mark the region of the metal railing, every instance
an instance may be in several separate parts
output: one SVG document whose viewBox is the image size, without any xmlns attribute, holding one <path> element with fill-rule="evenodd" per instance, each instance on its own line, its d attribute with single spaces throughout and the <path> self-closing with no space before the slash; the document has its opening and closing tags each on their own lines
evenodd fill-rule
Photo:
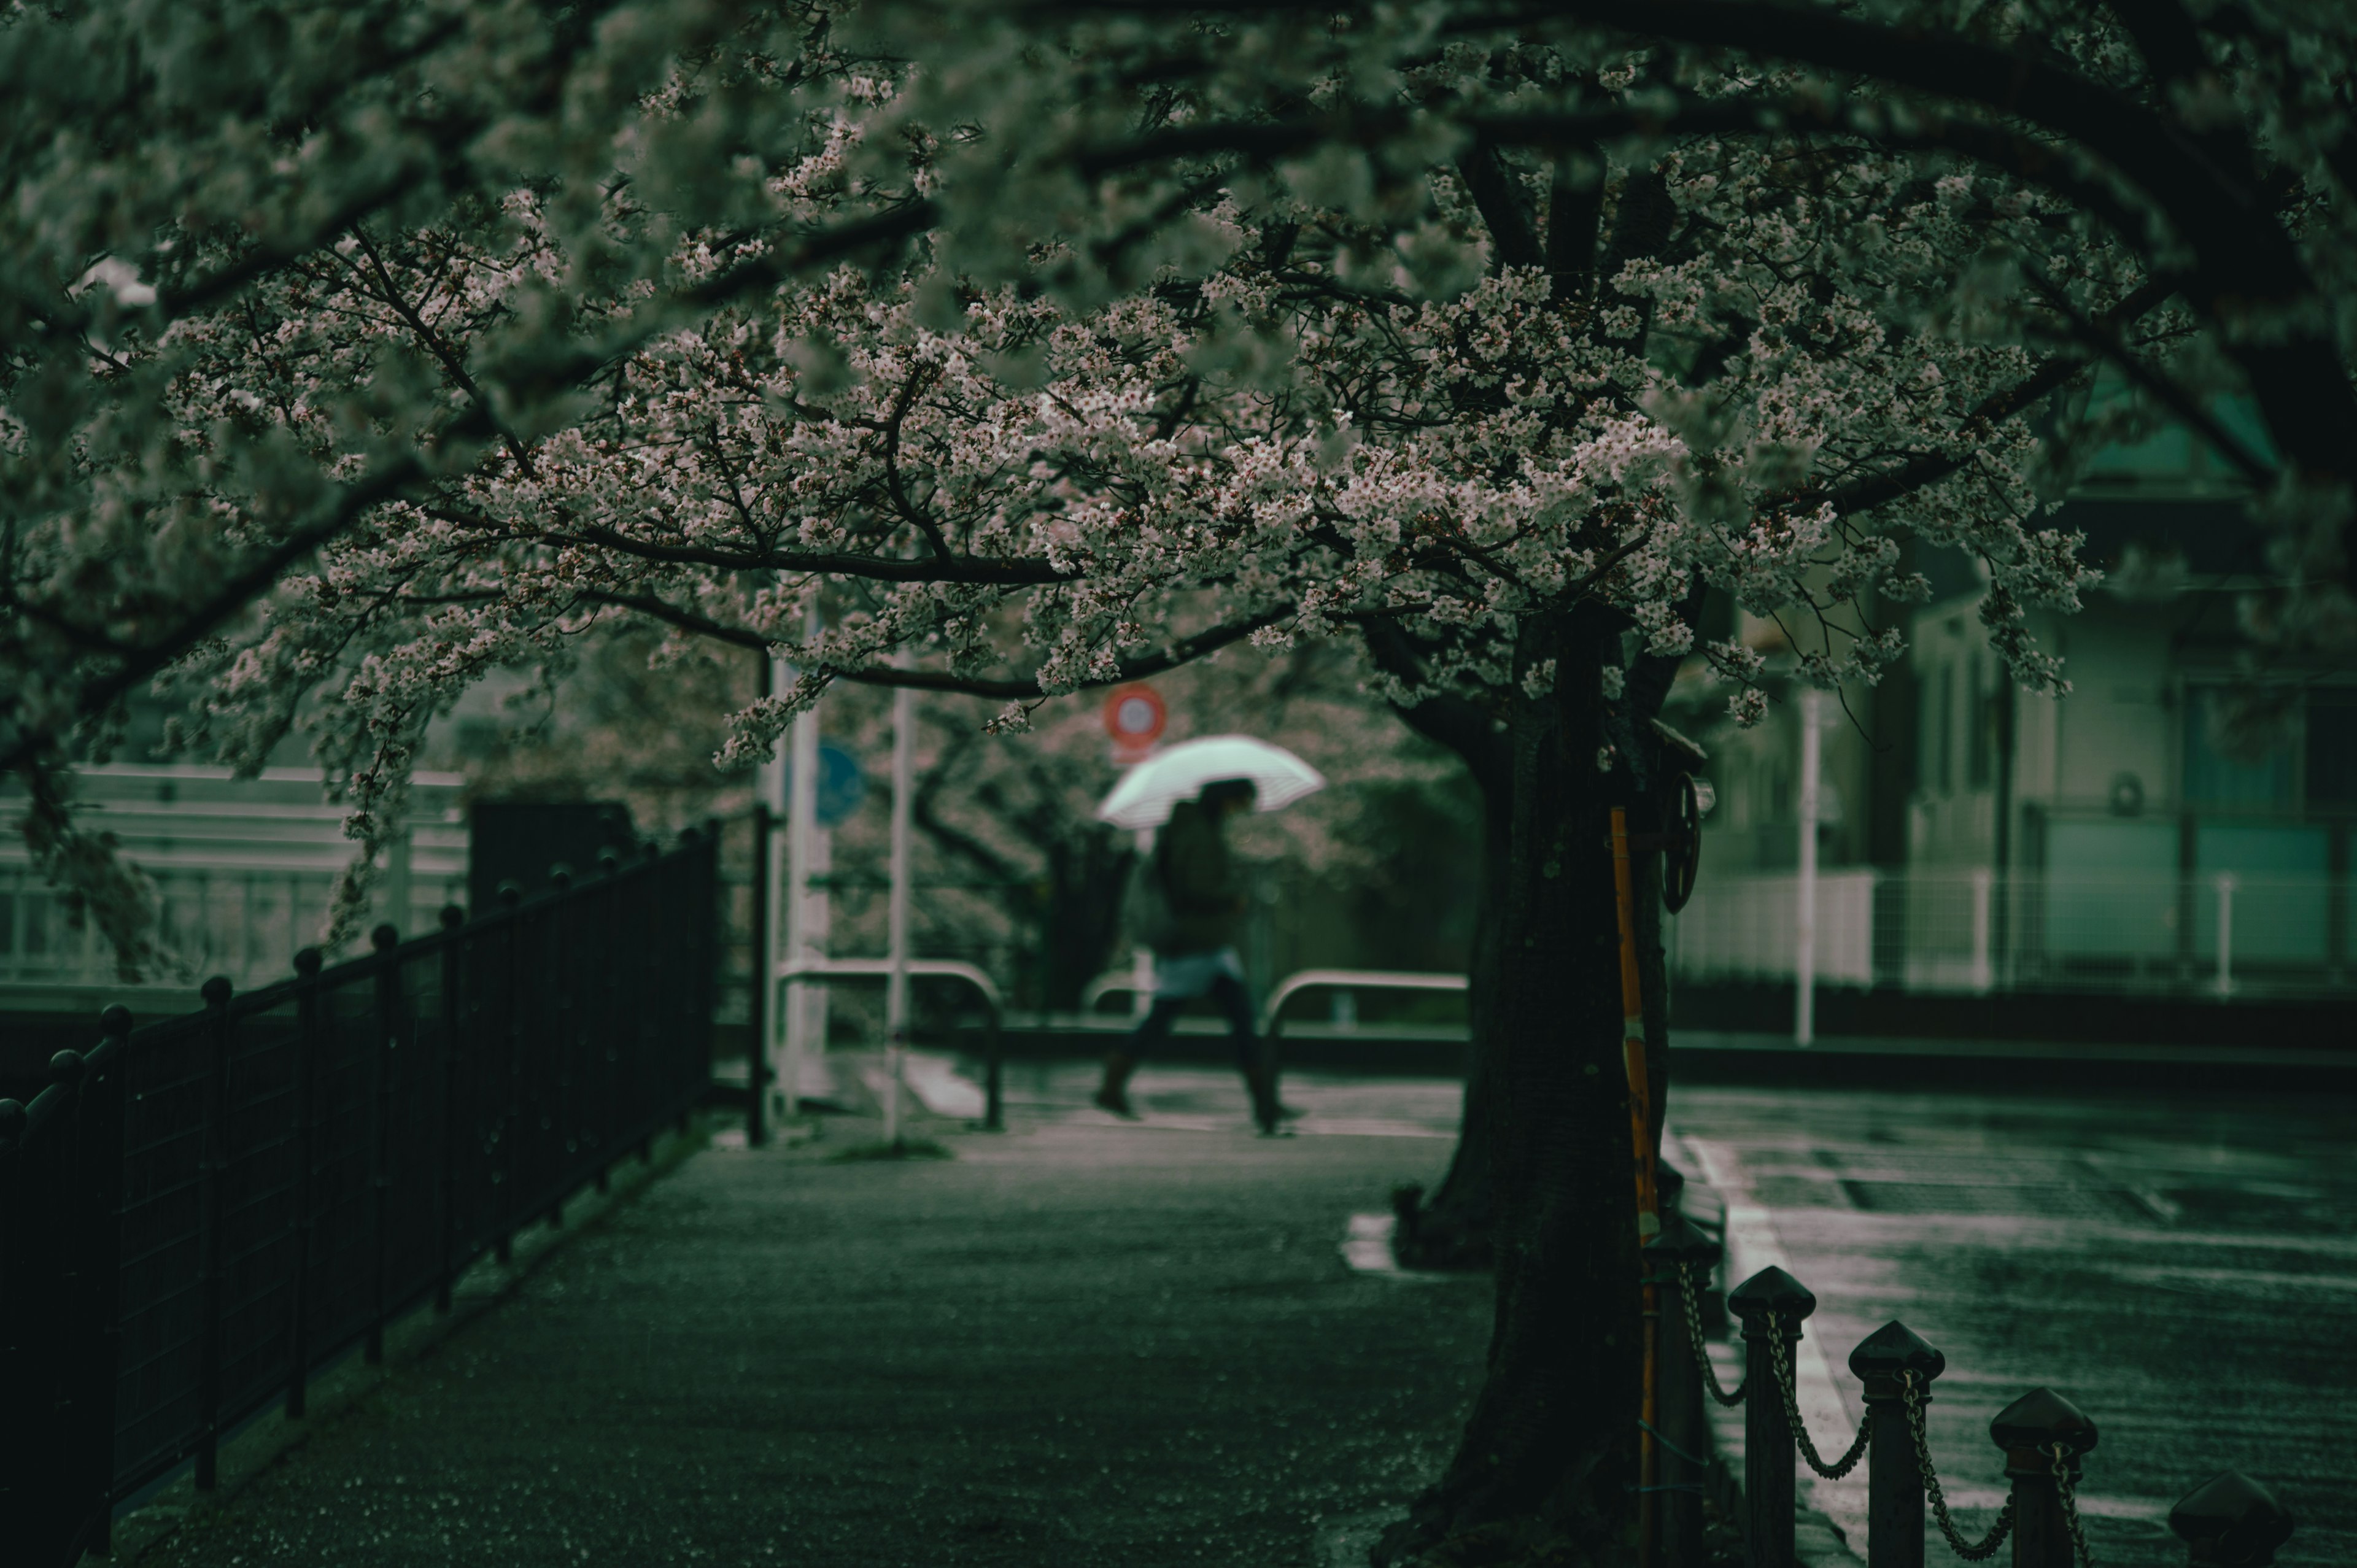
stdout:
<svg viewBox="0 0 2357 1568">
<path fill-rule="evenodd" d="M 311 1374 L 353 1345 L 376 1360 L 389 1318 L 427 1299 L 447 1311 L 454 1278 L 487 1250 L 504 1257 L 513 1230 L 560 1212 L 568 1196 L 686 1114 L 707 1090 L 717 945 L 716 840 L 705 833 L 668 854 L 647 856 L 471 920 L 446 909 L 441 931 L 406 942 L 380 926 L 371 955 L 329 968 L 307 950 L 293 979 L 240 995 L 221 977 L 205 983 L 203 1010 L 135 1028 L 125 1008 L 108 1008 L 91 1050 L 60 1052 L 30 1103 L 0 1099 L 0 1381 L 12 1412 L 0 1424 L 0 1504 L 13 1563 L 63 1568 L 86 1550 L 105 1551 L 114 1504 L 188 1465 L 199 1489 L 212 1487 L 222 1435 L 279 1397 L 300 1416 Z"/>
<path fill-rule="evenodd" d="M 1976 1541 L 1952 1516 L 1926 1438 L 1923 1409 L 1947 1364 L 1944 1356 L 1896 1319 L 1869 1335 L 1848 1355 L 1847 1367 L 1861 1380 L 1865 1417 L 1837 1458 L 1826 1458 L 1802 1419 L 1793 1369 L 1794 1349 L 1818 1301 L 1781 1267 L 1766 1268 L 1727 1293 L 1725 1306 L 1742 1325 L 1747 1373 L 1738 1389 L 1725 1390 L 1707 1355 L 1700 1309 L 1703 1285 L 1721 1253 L 1721 1243 L 1674 1214 L 1645 1252 L 1652 1283 L 1681 1306 L 1663 1328 L 1663 1351 L 1695 1404 L 1684 1429 L 1695 1431 L 1702 1391 L 1723 1406 L 1744 1406 L 1743 1520 L 1748 1568 L 1792 1568 L 1796 1563 L 1797 1458 L 1818 1475 L 1838 1480 L 1863 1461 L 1868 1468 L 1867 1568 L 1922 1568 L 1928 1516 L 1953 1553 L 1969 1563 L 1989 1559 L 2011 1537 L 2015 1568 L 2092 1568 L 2094 1561 L 2076 1503 L 2083 1457 L 2097 1445 L 2095 1422 L 2050 1388 L 2033 1389 L 1998 1412 L 1989 1425 L 2007 1484 L 2007 1500 Z M 2168 1517 L 2193 1563 L 2262 1568 L 2292 1533 L 2293 1519 L 2262 1486 L 2230 1469 L 2184 1497 Z M 1693 1377 L 1680 1365 L 1691 1356 Z"/>
<path fill-rule="evenodd" d="M 1462 993 L 1469 989 L 1469 977 L 1460 974 L 1373 970 L 1309 969 L 1290 973 L 1273 987 L 1262 1010 L 1260 1026 L 1263 1036 L 1273 1039 L 1281 1035 L 1283 1007 L 1294 995 L 1309 989 L 1331 989 L 1351 995 L 1361 990 Z M 1082 1013 L 1092 1013 L 1105 996 L 1126 993 L 1144 996 L 1151 993 L 1152 972 L 1132 969 L 1105 972 L 1089 982 L 1082 993 Z"/>
<path fill-rule="evenodd" d="M 981 1127 L 993 1132 L 1003 1130 L 1002 1055 L 1003 1000 L 999 987 L 982 968 L 961 960 L 909 959 L 904 968 L 910 978 L 947 978 L 963 982 L 983 998 L 987 1024 L 985 1045 L 985 1112 Z M 780 964 L 775 974 L 779 983 L 828 979 L 888 979 L 894 967 L 889 958 L 829 958 Z"/>
<path fill-rule="evenodd" d="M 1273 988 L 1264 1007 L 1261 1026 L 1264 1036 L 1273 1040 L 1281 1034 L 1283 1006 L 1293 995 L 1308 989 L 1332 989 L 1354 994 L 1359 990 L 1464 993 L 1469 989 L 1469 977 L 1459 974 L 1342 969 L 1308 969 L 1290 974 Z"/>
</svg>

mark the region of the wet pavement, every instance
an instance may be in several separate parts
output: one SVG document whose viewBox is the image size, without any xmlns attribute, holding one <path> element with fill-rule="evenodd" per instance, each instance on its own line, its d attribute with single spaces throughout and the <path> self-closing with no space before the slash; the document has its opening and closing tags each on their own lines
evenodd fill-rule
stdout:
<svg viewBox="0 0 2357 1568">
<path fill-rule="evenodd" d="M 1977 1540 L 2004 1498 L 2000 1461 L 1986 1434 L 1990 1416 L 2029 1388 L 2049 1385 L 2096 1420 L 2101 1441 L 2086 1460 L 2080 1500 L 2094 1562 L 2115 1568 L 2185 1562 L 2163 1520 L 2172 1502 L 2229 1466 L 2266 1484 L 2299 1520 L 2286 1563 L 2357 1563 L 2357 1101 L 2345 1097 L 1939 1093 L 1691 1088 L 1675 1094 L 1671 1122 L 1694 1163 L 1727 1197 L 1737 1271 L 1779 1261 L 1820 1299 L 1807 1329 L 1832 1399 L 1803 1407 L 1822 1452 L 1846 1442 L 1861 1412 L 1846 1357 L 1860 1338 L 1896 1316 L 1947 1355 L 1928 1422 L 1936 1463 L 1961 1529 Z M 1839 1522 L 1863 1520 L 1863 1470 L 1846 1484 L 1816 1487 L 1816 1502 Z M 1957 1562 L 1934 1535 L 1926 1562 Z"/>
<path fill-rule="evenodd" d="M 1452 1147 L 1457 1083 L 1297 1072 L 1286 1096 L 1307 1112 L 1293 1139 L 1252 1137 L 1234 1074 L 1150 1063 L 1132 1086 L 1146 1123 L 1126 1126 L 1086 1105 L 1094 1070 L 1082 1063 L 1010 1063 L 1005 1136 L 919 1115 L 951 1160 L 836 1163 L 826 1157 L 877 1132 L 869 1118 L 833 1116 L 812 1145 L 705 1152 L 572 1238 L 513 1293 L 210 1514 L 139 1557 L 145 1566 L 676 1563 L 1340 1564 L 1444 1462 L 1479 1374 L 1491 1312 L 1486 1281 L 1354 1272 L 1341 1244 L 1397 1182 L 1436 1180 Z M 1823 1444 L 1846 1438 L 1859 1412 L 1844 1360 L 1857 1338 L 1897 1316 L 1947 1353 L 1930 1425 L 1950 1498 L 1976 1535 L 2002 1497 L 1987 1417 L 2023 1391 L 2050 1384 L 2101 1423 L 2082 1493 L 2096 1563 L 2116 1568 L 2184 1561 L 2159 1521 L 2172 1500 L 2227 1464 L 2266 1482 L 2301 1518 L 2287 1563 L 2357 1562 L 2357 1170 L 2350 1100 L 1684 1089 L 1672 1108 L 1676 1155 L 1725 1191 L 1738 1268 L 1779 1261 L 1819 1295 L 1803 1359 L 1803 1410 Z M 1857 1482 L 1817 1495 L 1837 1523 L 1863 1508 Z"/>
<path fill-rule="evenodd" d="M 1348 1218 L 1405 1180 L 1435 1180 L 1451 1147 L 1444 1135 L 1380 1136 L 1335 1129 L 1380 1111 L 1405 1129 L 1452 1087 L 1338 1088 L 1322 1133 L 1264 1140 L 1248 1130 L 1243 1090 L 1230 1079 L 1155 1074 L 1140 1085 L 1157 1120 L 1137 1127 L 1085 1108 L 1086 1076 L 1018 1088 L 1006 1135 L 971 1134 L 956 1121 L 916 1117 L 909 1132 L 941 1141 L 951 1159 L 831 1161 L 878 1133 L 872 1118 L 827 1117 L 823 1139 L 797 1149 L 709 1149 L 576 1233 L 511 1293 L 228 1500 L 138 1558 L 140 1568 L 654 1565 L 1125 1568 L 1363 1562 L 1363 1544 L 1444 1463 L 1478 1380 L 1491 1313 L 1485 1280 L 1371 1277 L 1342 1259 Z"/>
</svg>

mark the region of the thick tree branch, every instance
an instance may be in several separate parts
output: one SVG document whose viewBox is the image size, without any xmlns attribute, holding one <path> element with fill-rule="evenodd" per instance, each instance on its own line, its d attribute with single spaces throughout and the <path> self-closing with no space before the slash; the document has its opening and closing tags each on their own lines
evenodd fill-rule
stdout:
<svg viewBox="0 0 2357 1568">
<path fill-rule="evenodd" d="M 1160 653 L 1119 661 L 1114 674 L 1079 681 L 1072 690 L 1092 690 L 1142 679 L 1176 668 L 1241 640 L 1293 617 L 1297 607 L 1289 604 L 1182 639 Z M 828 669 L 831 677 L 877 686 L 943 692 L 1016 701 L 1036 700 L 1045 695 L 1036 675 L 1025 680 L 963 676 L 939 671 L 877 666 L 860 669 Z"/>
<path fill-rule="evenodd" d="M 1540 268 L 1547 263 L 1525 193 L 1516 174 L 1507 166 L 1494 140 L 1480 135 L 1457 160 L 1458 172 L 1491 234 L 1496 263 L 1501 268 Z"/>
<path fill-rule="evenodd" d="M 424 477 L 423 464 L 413 457 L 391 462 L 382 472 L 346 486 L 315 510 L 311 520 L 258 555 L 204 596 L 171 630 L 145 644 L 121 652 L 113 670 L 82 684 L 74 705 L 84 720 L 100 714 L 214 632 L 220 625 L 271 588 L 295 564 L 323 546 L 370 510 L 401 495 Z M 53 741 L 51 733 L 19 730 L 0 745 L 0 769 L 17 768 Z"/>
<path fill-rule="evenodd" d="M 910 560 L 865 555 L 857 553 L 758 549 L 737 551 L 660 543 L 637 539 L 595 525 L 533 536 L 551 545 L 578 544 L 666 564 L 702 565 L 730 571 L 779 571 L 853 577 L 896 583 L 948 583 L 986 586 L 1034 586 L 1077 580 L 1083 573 L 1059 568 L 1044 561 L 971 557 Z"/>
<path fill-rule="evenodd" d="M 1954 475 L 1967 459 L 1963 456 L 1928 453 L 1889 469 L 1799 498 L 1807 505 L 1829 502 L 1843 515 L 1857 514 L 1900 499 Z M 1981 402 L 1965 418 L 1968 427 L 1994 424 L 2024 413 L 2087 368 L 2087 360 L 2074 354 L 2051 355 L 2032 374 Z M 2165 276 L 2148 280 L 2098 318 L 2107 330 L 2116 331 L 2156 308 L 2181 287 L 2181 279 Z"/>
</svg>

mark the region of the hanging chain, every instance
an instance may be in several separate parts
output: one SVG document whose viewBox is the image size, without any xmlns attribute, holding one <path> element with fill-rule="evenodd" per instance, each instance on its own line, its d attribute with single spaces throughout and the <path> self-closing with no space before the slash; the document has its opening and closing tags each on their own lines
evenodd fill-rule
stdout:
<svg viewBox="0 0 2357 1568">
<path fill-rule="evenodd" d="M 1681 1262 L 1676 1266 L 1677 1291 L 1681 1300 L 1688 1343 L 1709 1394 L 1719 1404 L 1731 1407 L 1742 1402 L 1748 1391 L 1748 1384 L 1740 1384 L 1731 1392 L 1724 1389 L 1706 1350 L 1700 1322 L 1697 1296 L 1690 1264 Z"/>
<path fill-rule="evenodd" d="M 2013 1521 L 2014 1501 L 2009 1493 L 1989 1534 L 1978 1544 L 1966 1542 L 1953 1522 L 1932 1463 L 1921 1402 L 1916 1391 L 1914 1370 L 1902 1371 L 1902 1397 L 1924 1491 L 1929 1499 L 1936 1523 L 1952 1550 L 1967 1561 L 1981 1561 L 1993 1556 L 2009 1534 Z"/>
<path fill-rule="evenodd" d="M 2076 1552 L 2076 1560 L 2082 1568 L 2092 1568 L 2092 1561 L 2076 1505 L 2074 1485 L 2066 1463 L 2067 1446 L 2059 1443 L 2049 1445 L 2052 1459 L 2051 1470 L 2065 1522 Z"/>
<path fill-rule="evenodd" d="M 1854 1441 L 1841 1458 L 1828 1465 L 1816 1449 L 1798 1412 L 1794 1380 L 1789 1359 L 1789 1349 L 1774 1313 L 1767 1314 L 1768 1341 L 1774 1378 L 1782 1398 L 1787 1422 L 1801 1454 L 1812 1470 L 1828 1479 L 1839 1479 L 1853 1471 L 1865 1453 L 1872 1427 L 1872 1411 L 1864 1415 Z"/>
</svg>

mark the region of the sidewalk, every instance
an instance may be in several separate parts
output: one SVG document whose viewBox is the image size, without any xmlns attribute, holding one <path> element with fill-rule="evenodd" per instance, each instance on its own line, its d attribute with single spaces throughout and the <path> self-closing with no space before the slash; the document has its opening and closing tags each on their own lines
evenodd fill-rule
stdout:
<svg viewBox="0 0 2357 1568">
<path fill-rule="evenodd" d="M 1396 1514 L 1446 1459 L 1480 1373 L 1491 1305 L 1488 1279 L 1386 1278 L 1351 1272 L 1339 1252 L 1352 1213 L 1382 1208 L 1394 1183 L 1437 1178 L 1447 1139 L 1341 1132 L 1265 1141 L 1244 1130 L 1240 1090 L 1231 1114 L 1134 1126 L 1024 1095 L 998 1137 L 920 1112 L 909 1130 L 947 1145 L 952 1160 L 834 1162 L 827 1156 L 877 1135 L 869 1117 L 827 1117 L 820 1139 L 790 1148 L 709 1149 L 573 1237 L 499 1307 L 467 1325 L 217 1509 L 139 1556 L 142 1568 L 241 1568 L 276 1561 L 325 1565 L 841 1564 L 1270 1565 L 1360 1562 L 1375 1522 Z"/>
</svg>

